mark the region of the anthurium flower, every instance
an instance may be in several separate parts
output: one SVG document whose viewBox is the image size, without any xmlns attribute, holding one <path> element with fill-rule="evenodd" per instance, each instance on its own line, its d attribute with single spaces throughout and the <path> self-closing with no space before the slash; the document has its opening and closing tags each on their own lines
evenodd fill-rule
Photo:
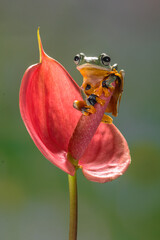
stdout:
<svg viewBox="0 0 160 240">
<path fill-rule="evenodd" d="M 116 127 L 112 124 L 100 123 L 111 96 L 105 99 L 106 103 L 103 107 L 98 103 L 95 105 L 96 113 L 85 116 L 80 112 L 73 108 L 73 103 L 76 99 L 80 100 L 81 98 L 79 87 L 60 63 L 46 55 L 43 49 L 38 31 L 38 37 L 40 53 L 40 63 L 30 66 L 26 71 L 23 77 L 20 90 L 20 112 L 25 125 L 31 137 L 38 148 L 47 159 L 55 165 L 67 173 L 73 176 L 77 168 L 81 168 L 85 177 L 91 181 L 100 182 L 106 182 L 114 179 L 123 174 L 130 163 L 130 158 L 129 149 L 126 140 Z"/>
</svg>

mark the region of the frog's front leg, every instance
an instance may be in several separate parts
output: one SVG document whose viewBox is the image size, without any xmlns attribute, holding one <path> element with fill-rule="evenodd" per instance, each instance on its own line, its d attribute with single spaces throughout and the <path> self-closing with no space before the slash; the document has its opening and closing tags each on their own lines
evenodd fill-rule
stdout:
<svg viewBox="0 0 160 240">
<path fill-rule="evenodd" d="M 98 103 L 103 106 L 105 103 L 105 101 L 97 96 L 98 95 L 92 94 L 88 97 L 88 98 L 86 102 L 87 104 L 86 109 L 85 107 L 85 112 L 82 114 L 87 115 L 90 113 L 94 113 L 96 112 L 96 108 L 93 106 L 97 103 Z"/>
<path fill-rule="evenodd" d="M 89 114 L 87 110 L 88 110 L 88 107 L 86 101 L 87 103 L 87 98 L 88 98 L 83 89 L 81 89 L 80 92 L 83 99 L 83 101 L 75 100 L 73 103 L 73 107 L 78 110 L 82 112 L 84 115 L 88 115 Z"/>
<path fill-rule="evenodd" d="M 103 106 L 105 104 L 105 100 L 104 100 L 100 98 L 96 95 L 95 94 L 91 94 L 88 98 L 86 102 L 87 102 L 87 105 L 92 105 L 93 106 L 97 103 L 98 103 Z"/>
<path fill-rule="evenodd" d="M 112 74 L 108 77 L 108 78 L 102 81 L 102 88 L 104 93 L 106 97 L 109 97 L 110 96 L 110 92 L 113 92 L 115 88 L 111 83 L 113 83 L 116 79 L 118 77 Z"/>
</svg>

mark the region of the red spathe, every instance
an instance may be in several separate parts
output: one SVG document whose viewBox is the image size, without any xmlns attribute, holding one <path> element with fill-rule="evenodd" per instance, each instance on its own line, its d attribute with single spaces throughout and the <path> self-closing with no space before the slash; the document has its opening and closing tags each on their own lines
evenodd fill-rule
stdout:
<svg viewBox="0 0 160 240">
<path fill-rule="evenodd" d="M 125 139 L 118 129 L 112 124 L 107 124 L 101 123 L 99 126 L 86 151 L 80 160 L 78 165 L 81 165 L 84 176 L 89 180 L 102 183 L 106 182 L 111 181 L 122 175 L 128 167 L 131 161 L 128 145 Z"/>
<path fill-rule="evenodd" d="M 40 41 L 41 54 L 42 58 L 40 63 L 32 66 L 27 69 L 23 77 L 20 89 L 20 110 L 22 118 L 28 131 L 37 147 L 48 160 L 68 174 L 74 175 L 75 171 L 74 165 L 67 159 L 68 147 L 69 144 L 69 151 L 73 156 L 79 160 L 78 164 L 82 169 L 83 173 L 87 179 L 101 183 L 113 180 L 124 173 L 131 161 L 128 146 L 126 140 L 116 127 L 112 124 L 106 124 L 102 123 L 99 125 L 106 107 L 103 107 L 96 103 L 97 112 L 89 116 L 81 116 L 80 112 L 73 108 L 73 104 L 74 100 L 81 100 L 80 89 L 62 65 L 45 54 L 43 50 L 41 42 Z M 109 102 L 109 97 L 107 103 Z"/>
<path fill-rule="evenodd" d="M 42 58 L 42 62 L 32 66 L 27 69 L 23 77 L 20 90 L 20 109 L 21 115 L 26 127 L 37 147 L 49 161 L 66 172 L 73 175 L 75 171 L 74 166 L 67 160 L 68 143 L 76 126 L 81 114 L 80 112 L 73 108 L 73 101 L 76 99 L 81 99 L 78 85 L 73 80 L 65 69 L 56 61 L 43 53 Z"/>
</svg>

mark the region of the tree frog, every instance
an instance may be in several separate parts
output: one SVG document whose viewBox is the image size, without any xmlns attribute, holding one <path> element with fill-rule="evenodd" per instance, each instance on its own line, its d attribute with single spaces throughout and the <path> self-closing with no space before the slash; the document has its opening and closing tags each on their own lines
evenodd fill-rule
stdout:
<svg viewBox="0 0 160 240">
<path fill-rule="evenodd" d="M 124 70 L 120 70 L 119 74 L 117 70 L 118 64 L 110 65 L 111 59 L 107 54 L 103 53 L 98 57 L 88 57 L 81 53 L 74 56 L 74 61 L 77 66 L 77 68 L 80 72 L 83 77 L 83 83 L 81 87 L 81 94 L 83 98 L 83 101 L 74 100 L 73 107 L 80 111 L 85 115 L 92 114 L 96 112 L 94 105 L 97 103 L 104 105 L 106 100 L 101 99 L 102 94 L 109 98 L 111 92 L 113 92 L 112 96 L 108 105 L 105 112 L 110 113 L 114 116 L 117 116 L 118 112 L 117 110 L 118 106 L 118 101 L 120 104 L 121 96 L 123 91 L 124 77 Z M 105 113 L 101 121 L 107 123 L 112 123 L 113 119 Z"/>
</svg>

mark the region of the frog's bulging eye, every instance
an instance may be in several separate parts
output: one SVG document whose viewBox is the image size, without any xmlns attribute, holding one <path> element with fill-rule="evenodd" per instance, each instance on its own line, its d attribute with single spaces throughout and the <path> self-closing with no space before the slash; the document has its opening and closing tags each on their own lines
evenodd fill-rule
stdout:
<svg viewBox="0 0 160 240">
<path fill-rule="evenodd" d="M 74 57 L 74 61 L 76 65 L 78 65 L 80 61 L 81 57 L 80 54 L 78 54 Z"/>
<path fill-rule="evenodd" d="M 111 59 L 108 55 L 104 54 L 101 54 L 101 60 L 102 64 L 106 66 L 109 65 L 109 64 L 111 60 Z"/>
</svg>

